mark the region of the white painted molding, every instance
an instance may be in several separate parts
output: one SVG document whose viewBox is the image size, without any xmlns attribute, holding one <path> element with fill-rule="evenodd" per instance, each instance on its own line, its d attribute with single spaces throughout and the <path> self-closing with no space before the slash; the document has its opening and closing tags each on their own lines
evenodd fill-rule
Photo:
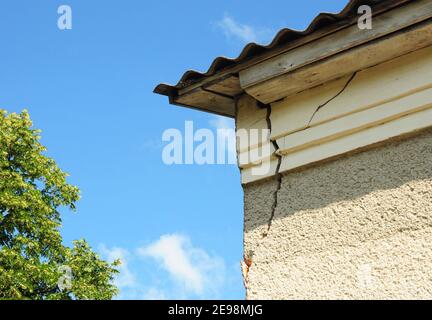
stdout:
<svg viewBox="0 0 432 320">
<path fill-rule="evenodd" d="M 280 172 L 284 172 L 336 156 L 373 144 L 432 126 L 432 108 L 402 117 L 390 122 L 342 137 L 338 139 L 334 140 L 305 149 L 299 152 L 290 153 L 282 157 L 282 163 L 280 168 Z"/>
<path fill-rule="evenodd" d="M 327 159 L 342 155 L 351 151 L 432 126 L 432 47 L 428 47 L 359 72 L 354 76 L 345 77 L 287 98 L 272 105 L 270 120 L 272 128 L 271 140 L 276 142 L 279 148 L 273 156 L 257 158 L 245 163 L 240 164 L 242 171 L 242 180 L 244 184 L 256 181 Z M 255 113 L 251 112 L 243 112 L 243 125 L 239 128 L 248 128 L 249 124 L 259 123 L 263 116 L 263 111 Z M 270 168 L 267 173 L 258 175 L 253 173 L 255 167 L 266 165 Z M 242 153 L 254 150 L 263 146 L 251 146 L 243 149 Z M 280 159 L 280 168 L 277 173 L 277 167 Z"/>
</svg>

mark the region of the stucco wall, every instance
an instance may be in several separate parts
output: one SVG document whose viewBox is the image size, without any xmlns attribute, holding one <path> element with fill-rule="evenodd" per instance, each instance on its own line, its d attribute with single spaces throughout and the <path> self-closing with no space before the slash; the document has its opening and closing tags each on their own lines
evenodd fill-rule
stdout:
<svg viewBox="0 0 432 320">
<path fill-rule="evenodd" d="M 244 270 L 248 299 L 400 299 L 421 298 L 432 299 L 432 130 L 427 130 L 419 135 L 402 141 L 389 143 L 383 147 L 348 156 L 301 171 L 283 175 L 280 190 L 276 193 L 278 183 L 273 179 L 244 186 L 245 200 L 245 231 L 244 240 L 246 261 L 250 266 Z M 272 219 L 272 207 L 276 205 Z"/>
</svg>

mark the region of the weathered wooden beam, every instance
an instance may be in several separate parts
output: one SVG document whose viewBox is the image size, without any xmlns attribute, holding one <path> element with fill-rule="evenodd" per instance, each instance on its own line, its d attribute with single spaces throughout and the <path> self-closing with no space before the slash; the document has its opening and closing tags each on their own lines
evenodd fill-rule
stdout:
<svg viewBox="0 0 432 320">
<path fill-rule="evenodd" d="M 226 69 L 227 70 L 222 70 L 211 76 L 206 77 L 202 80 L 187 86 L 184 88 L 179 90 L 179 96 L 200 87 L 205 86 L 227 76 L 236 74 L 252 66 L 272 58 L 296 48 L 307 44 L 346 28 L 357 23 L 357 17 L 354 18 L 349 20 L 343 20 L 337 23 L 335 23 L 327 27 L 322 28 L 312 33 L 305 35 L 282 46 L 275 47 L 271 50 L 253 57 Z M 394 0 L 390 3 L 383 1 L 377 3 L 374 8 L 374 16 L 377 16 L 386 12 L 391 11 L 398 7 L 414 0 Z"/>
<path fill-rule="evenodd" d="M 240 82 L 243 89 L 258 100 L 264 103 L 270 103 L 290 94 L 302 91 L 324 82 L 344 75 L 348 73 L 368 67 L 432 44 L 430 33 L 430 19 L 432 15 L 432 0 L 420 0 L 375 17 L 372 30 L 360 30 L 357 25 L 339 31 L 306 45 L 299 47 L 240 72 Z M 421 22 L 425 22 L 421 26 L 413 27 Z"/>
<path fill-rule="evenodd" d="M 237 75 L 230 75 L 228 76 L 217 80 L 213 82 L 211 82 L 203 86 L 204 89 L 208 90 L 228 96 L 235 97 L 243 92 L 242 88 L 240 87 L 240 83 L 239 79 Z"/>
<path fill-rule="evenodd" d="M 194 109 L 204 110 L 216 114 L 231 117 L 235 117 L 235 103 L 234 99 L 217 93 L 215 92 L 207 91 L 201 88 L 198 88 L 188 93 L 174 98 L 170 101 L 173 104 L 177 104 L 188 107 Z"/>
</svg>

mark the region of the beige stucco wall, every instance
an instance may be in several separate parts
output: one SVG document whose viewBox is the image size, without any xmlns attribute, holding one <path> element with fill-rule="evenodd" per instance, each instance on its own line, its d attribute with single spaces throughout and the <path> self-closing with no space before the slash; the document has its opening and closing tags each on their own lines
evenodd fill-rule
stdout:
<svg viewBox="0 0 432 320">
<path fill-rule="evenodd" d="M 246 260 L 251 267 L 244 269 L 248 299 L 409 299 L 413 298 L 432 299 L 432 130 L 428 130 L 416 136 L 342 158 L 301 171 L 283 175 L 280 190 L 275 194 L 278 185 L 275 179 L 253 183 L 244 187 L 245 199 L 245 231 L 244 240 Z M 274 217 L 268 230 L 272 207 L 276 204 Z"/>
</svg>

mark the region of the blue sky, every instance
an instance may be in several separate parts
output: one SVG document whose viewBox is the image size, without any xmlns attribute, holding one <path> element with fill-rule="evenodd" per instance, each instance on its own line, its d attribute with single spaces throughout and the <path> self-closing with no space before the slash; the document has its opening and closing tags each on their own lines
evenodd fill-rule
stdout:
<svg viewBox="0 0 432 320">
<path fill-rule="evenodd" d="M 233 121 L 195 111 L 168 105 L 167 99 L 152 93 L 154 86 L 160 82 L 176 83 L 186 69 L 205 71 L 215 56 L 237 56 L 247 41 L 267 43 L 281 27 L 304 29 L 319 11 L 339 12 L 347 2 L 342 0 L 322 1 L 305 0 L 301 1 L 151 1 L 126 0 L 122 1 L 83 0 L 57 1 L 14 0 L 0 2 L 0 34 L 2 46 L 0 53 L 0 108 L 17 112 L 25 108 L 29 110 L 35 125 L 43 131 L 43 143 L 48 147 L 48 155 L 56 159 L 60 167 L 71 175 L 69 181 L 81 188 L 82 196 L 77 213 L 64 212 L 62 232 L 66 245 L 75 239 L 84 238 L 107 259 L 123 258 L 122 275 L 116 280 L 121 290 L 120 299 L 220 299 L 243 299 L 245 295 L 240 270 L 243 237 L 242 206 L 243 197 L 238 169 L 233 165 L 185 165 L 167 166 L 162 161 L 162 133 L 169 128 L 183 129 L 185 120 L 193 121 L 196 128 L 231 127 Z M 73 29 L 61 31 L 57 26 L 57 8 L 64 3 L 72 8 Z"/>
</svg>

